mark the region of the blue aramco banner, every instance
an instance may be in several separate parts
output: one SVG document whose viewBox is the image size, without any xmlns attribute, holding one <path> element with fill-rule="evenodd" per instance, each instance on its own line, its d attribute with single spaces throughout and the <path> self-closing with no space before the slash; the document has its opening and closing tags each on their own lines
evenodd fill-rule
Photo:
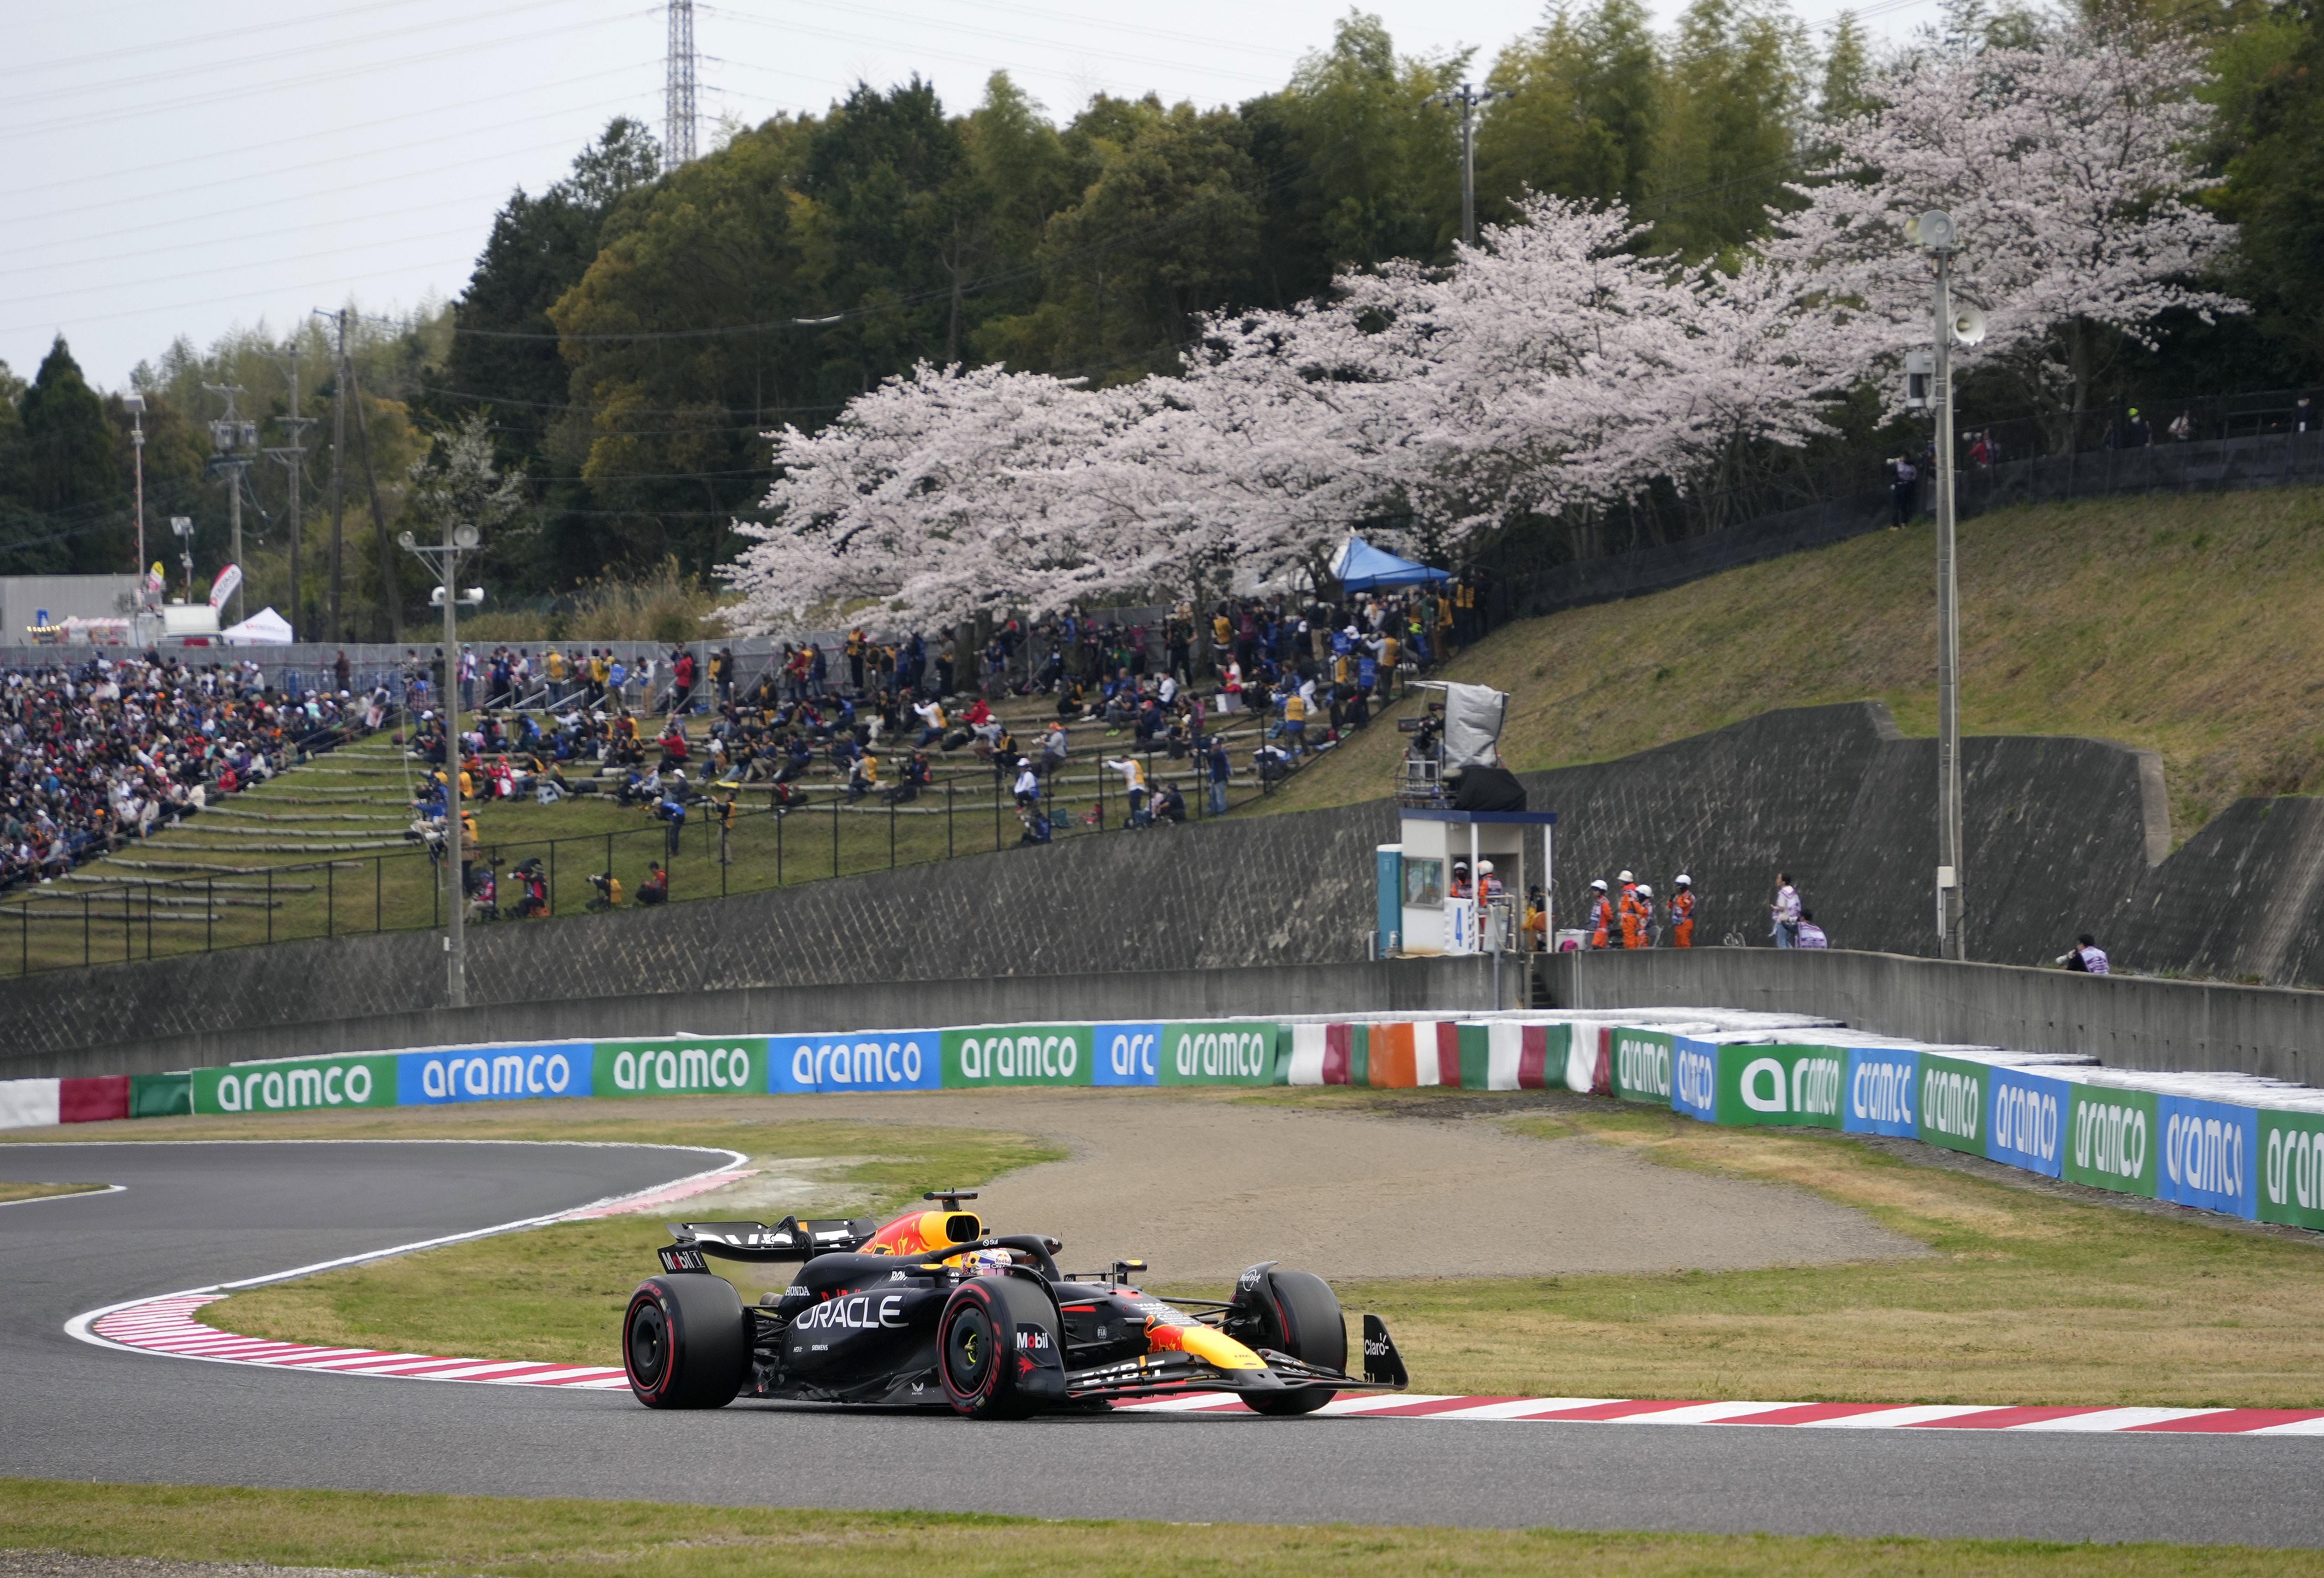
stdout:
<svg viewBox="0 0 2324 1578">
<path fill-rule="evenodd" d="M 2258 1114 L 2255 1108 L 2166 1095 L 2160 1097 L 2161 1164 L 2156 1176 L 2156 1195 L 2161 1199 L 2251 1219 L 2256 1215 L 2255 1159 L 2258 1152 Z"/>
<path fill-rule="evenodd" d="M 1893 1048 L 1856 1047 L 1849 1049 L 1843 1121 L 1845 1130 L 1912 1138 L 1917 1136 L 1918 1121 L 1914 1110 L 1917 1091 L 1918 1053 Z"/>
<path fill-rule="evenodd" d="M 1987 1093 L 1987 1154 L 1989 1158 L 2054 1178 L 2061 1175 L 2065 1123 L 2070 1105 L 2067 1082 L 2061 1078 L 1998 1065 L 1993 1068 Z"/>
</svg>

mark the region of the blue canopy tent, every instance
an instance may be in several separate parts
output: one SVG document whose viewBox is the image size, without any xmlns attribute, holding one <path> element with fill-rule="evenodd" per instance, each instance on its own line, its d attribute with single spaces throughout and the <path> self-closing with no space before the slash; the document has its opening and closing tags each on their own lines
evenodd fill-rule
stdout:
<svg viewBox="0 0 2324 1578">
<path fill-rule="evenodd" d="M 1351 535 L 1334 557 L 1330 568 L 1347 593 L 1439 583 L 1452 579 L 1448 572 L 1406 560 L 1373 547 L 1360 537 Z"/>
</svg>

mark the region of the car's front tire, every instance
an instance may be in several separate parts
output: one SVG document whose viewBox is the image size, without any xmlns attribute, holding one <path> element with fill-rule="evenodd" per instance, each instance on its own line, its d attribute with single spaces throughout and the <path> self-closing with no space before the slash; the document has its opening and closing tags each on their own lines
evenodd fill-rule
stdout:
<svg viewBox="0 0 2324 1578">
<path fill-rule="evenodd" d="M 1012 1277 L 989 1276 L 969 1278 L 954 1291 L 940 1317 L 937 1336 L 939 1378 L 947 1400 L 957 1412 L 975 1419 L 1021 1419 L 1045 1402 L 1028 1384 L 1032 1370 L 1060 1366 L 1063 1345 L 1057 1318 L 1050 1301 L 1028 1285 Z M 1043 1341 L 1048 1345 L 1046 1357 L 1037 1348 Z"/>
<path fill-rule="evenodd" d="M 1277 1350 L 1307 1363 L 1345 1372 L 1347 1353 L 1346 1321 L 1336 1296 L 1322 1278 L 1304 1271 L 1271 1269 L 1265 1273 L 1266 1284 L 1256 1302 L 1261 1328 L 1258 1345 Z M 1276 1391 L 1245 1393 L 1242 1401 L 1256 1412 L 1274 1417 L 1310 1413 L 1333 1399 L 1335 1389 L 1323 1387 L 1305 1387 Z"/>
<path fill-rule="evenodd" d="M 648 1279 L 632 1295 L 622 1325 L 623 1364 L 634 1396 L 650 1408 L 714 1408 L 726 1406 L 742 1389 L 750 1363 L 749 1320 L 734 1287 L 720 1277 L 687 1274 Z"/>
</svg>

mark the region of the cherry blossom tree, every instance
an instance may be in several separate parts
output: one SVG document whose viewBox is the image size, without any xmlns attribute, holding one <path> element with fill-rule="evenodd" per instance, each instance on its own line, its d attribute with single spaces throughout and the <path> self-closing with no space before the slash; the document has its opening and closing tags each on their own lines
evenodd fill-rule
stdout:
<svg viewBox="0 0 2324 1578">
<path fill-rule="evenodd" d="M 1950 213 L 1965 248 L 1954 266 L 1955 295 L 1985 309 L 1990 336 L 1969 360 L 2007 368 L 2052 411 L 2077 414 L 2087 407 L 2100 329 L 2151 345 L 2161 315 L 2176 309 L 2208 316 L 2242 309 L 2239 302 L 2193 282 L 2232 243 L 2234 231 L 2189 199 L 2207 185 L 2192 160 L 2210 112 L 2195 93 L 2206 79 L 2199 55 L 2187 42 L 2116 19 L 2051 23 L 2030 44 L 1997 45 L 1960 39 L 1903 59 L 1865 88 L 1873 107 L 1829 129 L 1831 163 L 1795 189 L 1805 209 L 1774 216 L 1782 234 L 1766 254 L 1828 309 L 1832 343 L 1873 367 L 1931 337 L 1931 263 L 1904 235 L 1904 222 L 1931 208 Z"/>
</svg>

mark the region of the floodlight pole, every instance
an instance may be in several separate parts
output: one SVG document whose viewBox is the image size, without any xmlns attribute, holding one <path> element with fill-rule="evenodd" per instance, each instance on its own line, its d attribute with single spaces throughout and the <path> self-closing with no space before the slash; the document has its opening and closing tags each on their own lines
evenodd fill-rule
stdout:
<svg viewBox="0 0 2324 1578">
<path fill-rule="evenodd" d="M 1963 859 L 1963 791 L 1960 759 L 1959 603 L 1954 475 L 1954 416 L 1950 374 L 1953 314 L 1950 299 L 1950 265 L 1955 248 L 1936 246 L 1933 310 L 1935 436 L 1933 465 L 1937 523 L 1938 594 L 1939 835 L 1937 895 L 1941 957 L 1965 960 Z"/>
<path fill-rule="evenodd" d="M 1499 90 L 1481 90 L 1472 84 L 1464 83 L 1430 96 L 1424 103 L 1459 107 L 1461 118 L 1462 154 L 1462 208 L 1461 236 L 1463 245 L 1474 247 L 1476 240 L 1474 198 L 1474 134 L 1477 111 L 1484 105 L 1507 95 Z"/>
</svg>

